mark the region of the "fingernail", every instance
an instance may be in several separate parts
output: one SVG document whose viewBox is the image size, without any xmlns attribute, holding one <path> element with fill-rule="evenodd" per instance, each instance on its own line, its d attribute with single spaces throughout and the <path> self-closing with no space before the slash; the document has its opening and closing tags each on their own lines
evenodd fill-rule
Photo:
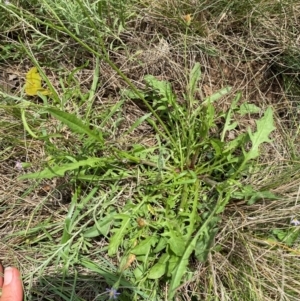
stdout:
<svg viewBox="0 0 300 301">
<path fill-rule="evenodd" d="M 5 267 L 4 276 L 4 285 L 9 285 L 11 282 L 13 278 L 13 269 L 11 267 L 7 267 L 6 269 Z"/>
</svg>

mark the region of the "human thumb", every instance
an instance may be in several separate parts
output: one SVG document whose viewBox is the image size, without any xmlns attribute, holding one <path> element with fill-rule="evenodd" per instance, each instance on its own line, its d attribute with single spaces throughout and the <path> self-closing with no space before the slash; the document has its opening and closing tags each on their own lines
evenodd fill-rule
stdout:
<svg viewBox="0 0 300 301">
<path fill-rule="evenodd" d="M 4 271 L 4 280 L 2 288 L 2 295 L 0 299 L 0 301 L 22 301 L 23 297 L 23 291 L 20 273 L 17 268 L 7 267 Z"/>
</svg>

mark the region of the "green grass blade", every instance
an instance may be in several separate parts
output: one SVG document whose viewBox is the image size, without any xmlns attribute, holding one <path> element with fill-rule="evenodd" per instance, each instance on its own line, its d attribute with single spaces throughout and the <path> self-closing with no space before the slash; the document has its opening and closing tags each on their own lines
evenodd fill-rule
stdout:
<svg viewBox="0 0 300 301">
<path fill-rule="evenodd" d="M 237 104 L 241 97 L 241 93 L 238 93 L 232 102 L 229 110 L 228 111 L 226 115 L 225 123 L 223 127 L 223 130 L 221 136 L 221 141 L 224 142 L 226 132 L 227 132 L 233 129 L 238 124 L 236 123 L 231 123 L 231 119 L 233 111 L 236 107 Z"/>
<path fill-rule="evenodd" d="M 37 135 L 33 133 L 28 124 L 26 118 L 25 114 L 25 110 L 23 109 L 21 109 L 21 117 L 23 124 L 24 127 L 29 134 L 34 138 L 38 138 L 38 136 Z"/>
<path fill-rule="evenodd" d="M 232 88 L 228 86 L 229 87 L 225 87 L 221 89 L 217 92 L 210 96 L 206 98 L 205 99 L 202 104 L 212 103 L 218 100 L 222 97 L 230 92 Z"/>
<path fill-rule="evenodd" d="M 190 77 L 188 86 L 188 90 L 190 101 L 190 103 L 193 99 L 194 94 L 197 88 L 197 85 L 201 77 L 201 71 L 200 64 L 198 63 L 196 63 L 190 73 Z"/>
<path fill-rule="evenodd" d="M 152 113 L 149 113 L 145 115 L 140 118 L 134 122 L 132 126 L 123 134 L 124 136 L 127 135 L 132 132 L 140 125 L 152 115 Z"/>
<path fill-rule="evenodd" d="M 79 119 L 73 114 L 72 114 L 58 110 L 54 108 L 50 108 L 46 109 L 46 111 L 66 125 L 74 132 L 80 134 L 85 134 L 87 135 L 94 140 L 103 143 L 103 138 L 100 132 L 93 131 Z"/>
<path fill-rule="evenodd" d="M 21 175 L 19 178 L 20 180 L 29 179 L 50 179 L 57 176 L 63 177 L 66 171 L 76 170 L 80 167 L 86 166 L 93 167 L 105 164 L 103 159 L 101 158 L 88 158 L 90 159 L 82 160 L 77 162 L 61 165 L 55 165 L 51 167 L 49 167 L 41 171 L 33 173 Z"/>
<path fill-rule="evenodd" d="M 112 230 L 115 232 L 110 241 L 108 251 L 109 256 L 116 254 L 117 250 L 123 239 L 124 235 L 128 232 L 127 229 L 130 223 L 130 216 L 123 214 L 115 217 L 115 219 L 122 219 L 121 225 L 120 228 L 119 228 Z"/>
</svg>

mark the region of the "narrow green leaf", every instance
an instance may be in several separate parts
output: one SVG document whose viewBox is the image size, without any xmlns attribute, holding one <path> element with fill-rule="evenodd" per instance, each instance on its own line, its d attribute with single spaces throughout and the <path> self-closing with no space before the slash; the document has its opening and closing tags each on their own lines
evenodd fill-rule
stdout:
<svg viewBox="0 0 300 301">
<path fill-rule="evenodd" d="M 84 198 L 80 200 L 80 204 L 78 204 L 78 202 L 77 197 L 74 201 L 76 205 L 75 204 L 75 209 L 71 216 L 72 219 L 71 220 L 73 225 L 75 225 L 77 222 L 77 217 L 81 217 L 80 216 L 82 213 L 82 208 L 84 208 L 87 204 L 94 196 L 98 190 L 98 187 L 94 187 Z M 77 193 L 73 194 L 73 200 L 74 196 L 77 196 Z"/>
<path fill-rule="evenodd" d="M 137 94 L 133 91 L 128 89 L 126 89 L 122 91 L 122 96 L 125 96 L 131 99 L 138 99 L 142 98 L 139 96 L 143 95 L 144 98 L 147 95 L 143 93 L 145 92 L 139 90 L 139 94 Z"/>
<path fill-rule="evenodd" d="M 67 217 L 65 220 L 65 221 L 63 229 L 64 229 L 63 234 L 61 239 L 61 243 L 63 244 L 67 242 L 70 239 L 71 235 L 70 231 L 71 219 Z"/>
<path fill-rule="evenodd" d="M 218 157 L 222 154 L 222 151 L 224 147 L 224 142 L 221 142 L 221 141 L 217 139 L 211 138 L 210 142 L 215 152 L 215 156 Z"/>
<path fill-rule="evenodd" d="M 119 219 L 121 218 L 122 220 L 120 228 L 117 228 L 113 230 L 115 233 L 110 240 L 108 250 L 108 255 L 111 256 L 115 255 L 118 249 L 118 248 L 123 240 L 123 238 L 127 232 L 127 229 L 130 223 L 130 216 L 123 214 L 121 216 L 121 214 L 116 217 L 115 218 L 115 219 Z"/>
<path fill-rule="evenodd" d="M 217 203 L 215 207 L 207 218 L 206 220 L 195 234 L 193 238 L 187 243 L 184 254 L 176 265 L 176 267 L 172 273 L 172 277 L 169 289 L 170 289 L 170 293 L 168 297 L 169 301 L 173 300 L 174 297 L 177 289 L 181 282 L 183 276 L 186 272 L 187 267 L 189 262 L 189 259 L 193 251 L 195 250 L 196 244 L 200 236 L 202 236 L 207 230 L 209 226 L 210 222 L 214 220 L 216 212 L 221 204 Z"/>
<path fill-rule="evenodd" d="M 124 277 L 119 277 L 114 270 L 115 267 L 109 262 L 104 259 L 104 257 L 101 257 L 102 261 L 98 262 L 92 261 L 88 258 L 81 256 L 80 263 L 89 270 L 104 277 L 104 278 L 109 285 L 112 286 L 118 281 L 120 281 L 120 285 L 124 286 L 131 287 L 132 284 L 130 282 L 126 281 Z"/>
<path fill-rule="evenodd" d="M 247 103 L 243 103 L 243 105 L 242 103 L 239 109 L 238 112 L 241 116 L 248 114 L 252 114 L 259 113 L 261 112 L 261 109 L 255 105 L 253 104 Z"/>
<path fill-rule="evenodd" d="M 196 90 L 198 82 L 201 76 L 201 71 L 200 64 L 198 63 L 196 63 L 190 73 L 190 77 L 189 82 L 188 89 L 190 97 L 194 97 L 193 96 Z"/>
<path fill-rule="evenodd" d="M 251 185 L 245 185 L 243 186 L 242 186 L 241 190 L 235 191 L 232 194 L 232 198 L 239 199 L 244 199 L 248 200 L 247 205 L 251 205 L 255 203 L 258 200 L 264 199 L 273 200 L 277 200 L 282 199 L 270 191 L 258 191 L 254 189 Z"/>
<path fill-rule="evenodd" d="M 134 122 L 132 126 L 123 134 L 124 136 L 134 131 L 134 129 L 135 129 L 140 125 L 152 115 L 153 114 L 149 113 L 145 115 L 140 118 Z"/>
<path fill-rule="evenodd" d="M 54 108 L 49 108 L 45 110 L 66 125 L 74 132 L 80 134 L 85 134 L 96 141 L 103 143 L 103 138 L 100 132 L 97 132 L 92 130 L 73 114 L 72 114 L 58 110 Z"/>
<path fill-rule="evenodd" d="M 21 109 L 21 117 L 25 130 L 34 138 L 38 138 L 38 136 L 34 134 L 32 130 L 30 128 L 27 122 L 25 114 L 25 110 L 23 109 Z"/>
<path fill-rule="evenodd" d="M 25 179 L 50 179 L 54 177 L 60 177 L 64 176 L 65 172 L 78 169 L 80 167 L 84 166 L 88 166 L 92 167 L 99 166 L 104 164 L 102 158 L 90 158 L 88 159 L 72 163 L 70 163 L 62 165 L 56 165 L 49 167 L 48 167 L 43 170 L 39 172 L 22 175 L 18 178 L 22 180 Z"/>
<path fill-rule="evenodd" d="M 228 87 L 230 86 L 226 87 L 225 87 L 216 92 L 212 95 L 204 99 L 203 104 L 212 103 L 218 100 L 222 97 L 227 94 L 231 91 L 232 87 Z"/>
<path fill-rule="evenodd" d="M 195 250 L 195 255 L 197 259 L 201 262 L 205 262 L 210 251 L 211 246 L 216 234 L 217 234 L 218 230 L 219 229 L 215 227 L 218 222 L 219 222 L 219 218 L 215 217 L 216 218 L 212 219 L 211 223 L 209 226 L 198 239 Z"/>
<path fill-rule="evenodd" d="M 172 277 L 170 285 L 170 293 L 168 297 L 168 300 L 173 300 L 177 287 L 180 285 L 182 277 L 183 277 L 184 273 L 186 273 L 186 268 L 187 268 L 190 256 L 194 250 L 196 246 L 196 243 L 203 230 L 202 228 L 203 226 L 198 231 L 194 237 L 189 243 L 186 247 L 186 249 L 183 255 L 177 265 L 175 269 L 172 273 Z"/>
<path fill-rule="evenodd" d="M 264 199 L 273 200 L 279 200 L 282 198 L 277 196 L 276 195 L 269 191 L 257 191 L 259 192 L 255 192 L 248 201 L 247 204 L 247 205 L 251 205 L 255 203 L 256 201 Z"/>
<path fill-rule="evenodd" d="M 101 120 L 100 128 L 104 127 L 105 125 L 111 121 L 111 117 L 116 113 L 117 113 L 123 104 L 124 104 L 125 100 L 125 99 L 120 100 L 122 101 L 117 102 L 114 106 L 109 109 L 109 113 L 107 114 L 106 115 L 102 121 Z"/>
<path fill-rule="evenodd" d="M 110 214 L 110 215 L 100 219 L 101 220 L 95 221 L 95 223 L 93 226 L 88 228 L 84 231 L 83 236 L 87 238 L 93 238 L 102 235 L 107 236 L 109 231 L 111 222 L 114 218 L 115 214 Z"/>
<path fill-rule="evenodd" d="M 74 194 L 73 194 L 71 203 L 69 207 L 67 215 L 65 219 L 64 228 L 63 234 L 61 240 L 61 244 L 63 244 L 67 242 L 70 239 L 74 225 L 72 218 L 73 215 L 76 208 L 78 204 L 78 190 L 76 189 Z"/>
<path fill-rule="evenodd" d="M 241 96 L 241 93 L 238 93 L 233 100 L 231 104 L 230 108 L 226 114 L 225 125 L 224 123 L 223 130 L 221 136 L 221 141 L 224 142 L 224 140 L 226 132 L 227 132 L 233 129 L 237 126 L 237 122 L 235 122 L 231 124 L 231 119 L 233 111 L 234 111 Z"/>
<path fill-rule="evenodd" d="M 233 150 L 238 149 L 236 148 L 240 147 L 249 141 L 249 138 L 247 134 L 246 133 L 242 133 L 233 140 L 225 143 L 224 146 L 223 153 L 229 153 L 229 152 L 233 153 Z"/>
</svg>

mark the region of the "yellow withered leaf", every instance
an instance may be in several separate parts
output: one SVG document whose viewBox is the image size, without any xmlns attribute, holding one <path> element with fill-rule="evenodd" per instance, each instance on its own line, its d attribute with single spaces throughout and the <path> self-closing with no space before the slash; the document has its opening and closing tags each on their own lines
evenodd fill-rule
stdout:
<svg viewBox="0 0 300 301">
<path fill-rule="evenodd" d="M 187 25 L 188 27 L 190 25 L 193 18 L 192 18 L 191 14 L 189 14 L 182 16 L 182 17 L 184 21 Z"/>
<path fill-rule="evenodd" d="M 40 75 L 36 67 L 32 67 L 28 72 L 26 75 L 25 86 L 25 93 L 30 96 L 33 96 L 38 95 L 38 92 L 43 95 L 48 95 L 52 93 L 49 90 L 42 88 L 42 80 Z"/>
<path fill-rule="evenodd" d="M 130 267 L 133 262 L 136 258 L 136 255 L 134 254 L 129 254 L 129 256 L 128 256 L 125 264 L 122 268 L 122 271 L 126 270 L 129 266 Z"/>
</svg>

